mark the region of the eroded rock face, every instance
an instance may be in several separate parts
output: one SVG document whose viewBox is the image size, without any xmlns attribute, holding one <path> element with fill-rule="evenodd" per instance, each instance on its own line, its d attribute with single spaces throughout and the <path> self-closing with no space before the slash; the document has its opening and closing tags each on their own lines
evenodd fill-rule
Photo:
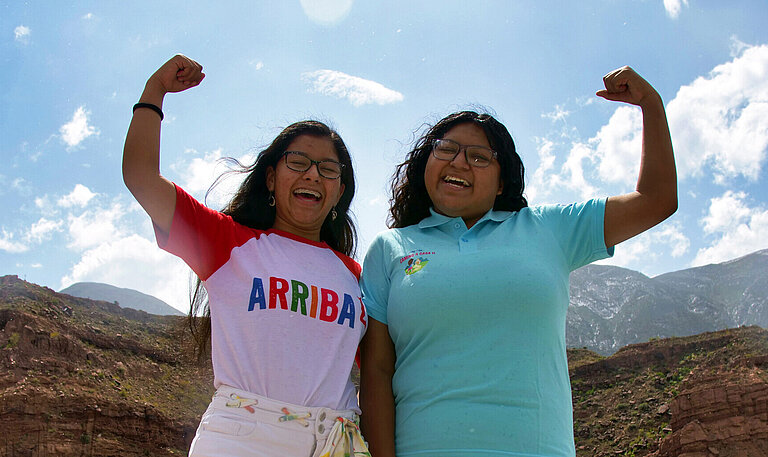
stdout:
<svg viewBox="0 0 768 457">
<path fill-rule="evenodd" d="M 177 332 L 179 319 L 154 316 L 139 312 L 125 313 L 112 304 L 71 297 L 10 277 L 0 277 L 0 457 L 129 456 L 185 456 L 199 420 L 213 392 L 210 365 L 199 366 L 183 354 L 184 347 Z"/>
<path fill-rule="evenodd" d="M 695 373 L 686 382 L 688 388 L 679 394 L 671 403 L 671 423 L 672 433 L 661 442 L 656 457 L 747 457 L 768 456 L 768 384 L 762 377 L 759 369 L 744 367 L 731 373 L 722 373 L 706 376 Z"/>
</svg>

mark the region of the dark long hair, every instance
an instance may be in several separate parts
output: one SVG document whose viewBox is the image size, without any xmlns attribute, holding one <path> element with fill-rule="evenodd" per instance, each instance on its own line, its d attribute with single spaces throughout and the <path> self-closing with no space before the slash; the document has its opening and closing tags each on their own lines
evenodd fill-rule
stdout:
<svg viewBox="0 0 768 457">
<path fill-rule="evenodd" d="M 482 114 L 472 111 L 461 111 L 446 116 L 429 129 L 415 144 L 414 148 L 408 153 L 404 162 L 398 165 L 391 181 L 390 212 L 387 223 L 390 228 L 400 228 L 416 224 L 430 215 L 429 210 L 432 204 L 425 185 L 424 176 L 426 165 L 432 150 L 433 140 L 442 138 L 450 129 L 459 124 L 470 123 L 480 126 L 484 131 L 491 147 L 498 154 L 497 159 L 500 165 L 500 179 L 503 184 L 502 193 L 495 198 L 493 210 L 516 211 L 529 205 L 523 195 L 524 187 L 524 166 L 516 150 L 514 142 L 506 127 L 489 114 Z"/>
<path fill-rule="evenodd" d="M 274 225 L 276 209 L 268 204 L 270 193 L 266 184 L 266 172 L 269 167 L 275 167 L 291 142 L 301 135 L 310 135 L 329 139 L 333 144 L 340 162 L 344 165 L 340 179 L 344 187 L 344 192 L 335 207 L 337 214 L 335 221 L 329 214 L 321 226 L 320 239 L 326 243 L 333 249 L 350 257 L 354 256 L 357 239 L 356 230 L 349 210 L 355 191 L 355 179 L 350 155 L 344 142 L 337 132 L 321 122 L 309 120 L 294 123 L 283 129 L 267 148 L 259 153 L 255 162 L 249 166 L 242 165 L 235 159 L 226 159 L 229 163 L 234 165 L 234 169 L 226 173 L 241 173 L 247 175 L 233 197 L 221 212 L 232 217 L 234 221 L 251 228 L 262 230 L 267 230 Z M 206 293 L 198 277 L 192 293 L 188 324 L 196 344 L 196 353 L 199 360 L 208 352 L 211 334 L 210 311 Z M 223 175 L 213 183 L 209 192 L 221 179 Z"/>
</svg>

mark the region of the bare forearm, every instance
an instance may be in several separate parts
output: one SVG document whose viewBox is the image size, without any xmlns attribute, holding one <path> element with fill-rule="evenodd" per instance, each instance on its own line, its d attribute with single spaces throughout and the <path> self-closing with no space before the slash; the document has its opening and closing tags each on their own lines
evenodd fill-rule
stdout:
<svg viewBox="0 0 768 457">
<path fill-rule="evenodd" d="M 154 111 L 147 109 L 139 109 L 134 112 L 126 137 L 123 156 L 123 177 L 127 186 L 133 191 L 134 181 L 146 179 L 147 175 L 159 175 L 159 159 L 161 122 L 159 116 Z M 150 79 L 145 87 L 139 101 L 143 103 L 150 103 L 162 108 L 164 93 L 154 85 Z"/>
<path fill-rule="evenodd" d="M 672 144 L 665 111 L 660 97 L 656 93 L 649 102 L 642 105 L 643 125 L 643 144 L 640 169 L 636 190 L 641 194 L 653 200 L 653 204 L 659 207 L 659 216 L 668 217 L 677 209 L 677 185 L 676 170 Z"/>
<path fill-rule="evenodd" d="M 368 444 L 373 457 L 395 457 L 394 439 L 395 419 L 395 410 L 394 399 L 391 382 L 392 376 L 384 372 L 371 370 L 364 370 L 361 374 L 360 404 L 362 409 L 361 422 L 361 429 Z"/>
</svg>

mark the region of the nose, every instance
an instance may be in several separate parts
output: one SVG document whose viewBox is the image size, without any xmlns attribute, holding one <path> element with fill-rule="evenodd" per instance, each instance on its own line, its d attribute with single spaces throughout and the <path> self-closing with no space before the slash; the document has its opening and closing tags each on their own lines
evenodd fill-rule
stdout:
<svg viewBox="0 0 768 457">
<path fill-rule="evenodd" d="M 466 153 L 466 146 L 460 147 L 458 152 L 450 162 L 450 164 L 458 168 L 470 168 L 467 158 Z"/>
<path fill-rule="evenodd" d="M 318 181 L 320 180 L 319 168 L 319 164 L 317 163 L 313 163 L 308 170 L 305 171 L 303 175 L 304 178 L 307 179 Z"/>
</svg>

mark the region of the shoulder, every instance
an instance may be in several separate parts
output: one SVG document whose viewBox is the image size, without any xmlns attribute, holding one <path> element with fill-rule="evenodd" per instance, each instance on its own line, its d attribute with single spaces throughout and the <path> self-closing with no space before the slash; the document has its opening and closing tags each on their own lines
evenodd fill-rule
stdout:
<svg viewBox="0 0 768 457">
<path fill-rule="evenodd" d="M 362 272 L 362 267 L 358 262 L 346 255 L 330 248 L 328 248 L 344 265 L 355 277 L 359 282 Z"/>
<path fill-rule="evenodd" d="M 584 201 L 565 204 L 545 204 L 528 207 L 521 210 L 521 213 L 525 213 L 524 210 L 528 210 L 529 215 L 539 218 L 561 217 L 576 217 L 597 211 L 603 211 L 605 206 L 606 196 L 601 198 L 594 198 Z"/>
</svg>

